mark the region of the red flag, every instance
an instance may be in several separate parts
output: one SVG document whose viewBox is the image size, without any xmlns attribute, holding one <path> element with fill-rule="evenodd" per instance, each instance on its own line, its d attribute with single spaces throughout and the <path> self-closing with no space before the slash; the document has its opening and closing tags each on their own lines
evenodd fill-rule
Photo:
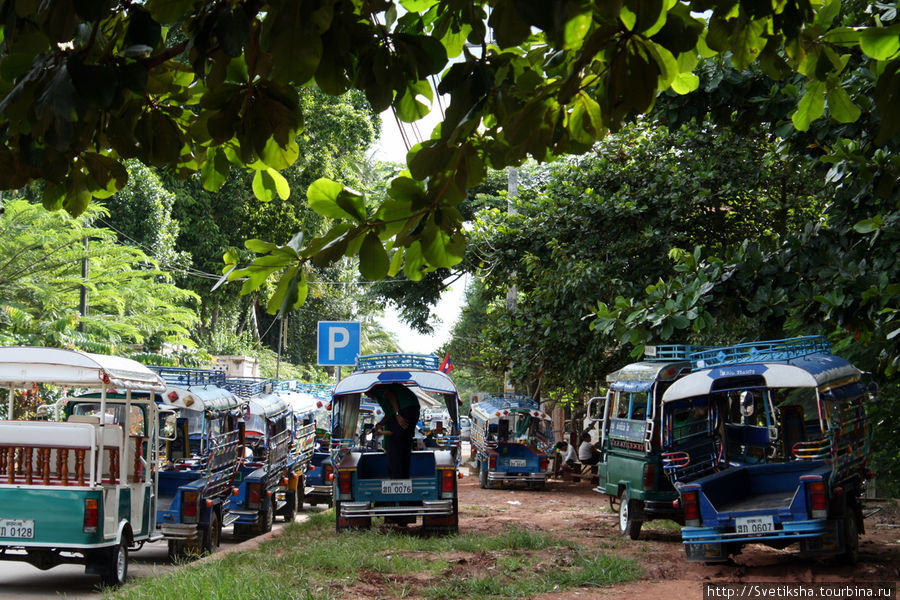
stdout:
<svg viewBox="0 0 900 600">
<path fill-rule="evenodd" d="M 447 353 L 444 358 L 438 370 L 444 373 L 449 374 L 454 368 L 449 353 Z"/>
</svg>

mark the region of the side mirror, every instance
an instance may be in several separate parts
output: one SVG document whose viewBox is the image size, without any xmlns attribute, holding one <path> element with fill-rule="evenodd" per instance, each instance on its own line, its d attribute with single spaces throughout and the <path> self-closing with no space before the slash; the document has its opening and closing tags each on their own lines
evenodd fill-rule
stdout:
<svg viewBox="0 0 900 600">
<path fill-rule="evenodd" d="M 159 439 L 163 441 L 174 441 L 176 438 L 176 417 L 175 419 L 176 413 L 170 410 L 160 410 L 159 415 Z"/>
<path fill-rule="evenodd" d="M 752 393 L 748 391 L 743 391 L 740 395 L 740 414 L 745 417 L 753 416 L 754 411 L 754 402 Z"/>
</svg>

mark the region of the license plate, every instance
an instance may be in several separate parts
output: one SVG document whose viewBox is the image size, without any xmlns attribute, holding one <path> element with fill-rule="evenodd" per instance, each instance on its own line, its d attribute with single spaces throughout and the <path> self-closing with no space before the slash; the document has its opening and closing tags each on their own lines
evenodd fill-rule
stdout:
<svg viewBox="0 0 900 600">
<path fill-rule="evenodd" d="M 735 532 L 741 534 L 758 534 L 774 532 L 775 528 L 772 516 L 756 516 L 752 517 L 735 517 Z"/>
<path fill-rule="evenodd" d="M 382 480 L 381 493 L 384 494 L 412 494 L 412 481 L 408 479 L 406 480 Z"/>
<path fill-rule="evenodd" d="M 0 519 L 0 538 L 8 538 L 31 539 L 34 537 L 34 520 L 12 519 Z"/>
<path fill-rule="evenodd" d="M 509 463 L 508 463 L 510 467 L 525 467 L 527 464 L 527 460 L 523 459 L 509 459 Z"/>
</svg>

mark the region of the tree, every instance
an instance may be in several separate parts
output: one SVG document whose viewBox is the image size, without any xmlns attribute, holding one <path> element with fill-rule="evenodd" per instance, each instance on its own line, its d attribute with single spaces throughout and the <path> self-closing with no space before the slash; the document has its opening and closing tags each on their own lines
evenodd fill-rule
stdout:
<svg viewBox="0 0 900 600">
<path fill-rule="evenodd" d="M 804 163 L 777 153 L 776 145 L 757 129 L 742 134 L 708 123 L 686 125 L 674 131 L 642 120 L 607 138 L 589 154 L 551 164 L 520 180 L 520 195 L 514 203 L 515 213 L 496 209 L 483 210 L 474 226 L 467 259 L 483 281 L 477 305 L 490 314 L 482 319 L 466 317 L 475 326 L 461 332 L 467 352 L 497 374 L 512 366 L 514 376 L 528 392 L 553 390 L 576 396 L 602 385 L 606 374 L 620 367 L 629 354 L 617 337 L 601 335 L 587 327 L 591 306 L 600 301 L 611 304 L 619 296 L 637 296 L 661 278 L 675 275 L 668 257 L 674 248 L 691 248 L 700 243 L 714 251 L 740 244 L 747 236 L 758 241 L 801 230 L 810 219 L 816 219 L 824 203 L 818 182 L 798 167 Z M 671 322 L 663 338 L 656 329 L 656 342 L 687 342 L 691 332 L 684 327 L 690 322 Z M 517 289 L 516 307 L 507 308 L 506 295 L 511 284 Z"/>
<path fill-rule="evenodd" d="M 197 319 L 192 305 L 197 299 L 195 295 L 171 284 L 166 273 L 157 269 L 154 261 L 140 250 L 117 243 L 115 232 L 92 226 L 92 221 L 108 215 L 101 206 L 93 206 L 80 218 L 73 218 L 64 213 L 49 213 L 40 207 L 21 200 L 5 201 L 0 219 L 4 234 L 0 240 L 0 287 L 4 291 L 0 303 L 0 335 L 5 343 L 75 347 L 91 351 L 112 352 L 117 345 L 138 344 L 150 349 L 158 349 L 163 342 L 193 346 L 188 330 Z M 87 314 L 79 314 L 79 298 L 82 286 L 87 287 L 89 304 Z M 89 263 L 87 281 L 81 275 L 82 259 Z"/>
<path fill-rule="evenodd" d="M 184 173 L 200 172 L 207 189 L 218 190 L 233 165 L 253 170 L 253 190 L 260 197 L 286 197 L 290 190 L 280 171 L 298 159 L 296 137 L 308 118 L 295 87 L 313 84 L 332 96 L 354 88 L 363 91 L 376 112 L 393 106 L 401 120 L 413 121 L 425 114 L 434 92 L 427 78 L 442 73 L 438 91 L 451 97 L 441 127 L 409 154 L 409 173 L 394 179 L 385 198 L 368 207 L 360 195 L 331 180 L 314 182 L 307 191 L 312 209 L 336 221 L 326 234 L 301 243 L 259 246 L 265 257 L 231 273 L 261 285 L 269 273 L 282 273 L 273 304 L 297 307 L 305 297 L 306 263 L 326 266 L 344 255 L 359 255 L 362 276 L 375 280 L 402 270 L 413 280 L 430 270 L 453 267 L 462 260 L 465 236 L 458 207 L 467 189 L 482 180 L 487 170 L 589 150 L 595 141 L 652 107 L 660 90 L 687 93 L 698 86 L 693 70 L 701 56 L 729 52 L 738 71 L 756 62 L 774 77 L 797 72 L 806 78 L 792 120 L 801 131 L 821 116 L 851 122 L 861 111 L 843 87 L 847 56 L 858 57 L 878 78 L 872 111 L 880 116 L 875 142 L 884 143 L 900 130 L 898 27 L 874 19 L 863 28 L 848 28 L 837 22 L 841 0 L 763 2 L 726 0 L 589 2 L 585 0 L 400 1 L 380 0 L 334 0 L 218 2 L 194 0 L 150 0 L 146 3 L 64 1 L 48 3 L 3 2 L 1 9 L 4 67 L 0 79 L 3 143 L 0 147 L 0 187 L 18 188 L 35 179 L 46 179 L 44 205 L 80 214 L 93 197 L 106 197 L 124 186 L 127 176 L 121 160 L 131 158 Z"/>
</svg>

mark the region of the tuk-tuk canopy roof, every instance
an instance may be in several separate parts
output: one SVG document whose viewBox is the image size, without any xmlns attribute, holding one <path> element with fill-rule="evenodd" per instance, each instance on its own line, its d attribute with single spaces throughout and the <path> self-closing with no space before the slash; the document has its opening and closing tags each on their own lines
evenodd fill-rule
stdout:
<svg viewBox="0 0 900 600">
<path fill-rule="evenodd" d="M 438 371 L 404 370 L 387 370 L 383 371 L 369 371 L 358 373 L 354 373 L 343 379 L 335 386 L 333 396 L 364 393 L 379 384 L 392 383 L 411 384 L 416 385 L 424 391 L 442 394 L 457 394 L 456 388 L 452 381 L 445 373 Z"/>
<path fill-rule="evenodd" d="M 685 360 L 669 362 L 659 361 L 643 361 L 630 364 L 610 374 L 606 377 L 610 389 L 619 391 L 638 392 L 649 391 L 657 380 L 671 380 L 684 370 L 690 368 L 690 362 Z"/>
<path fill-rule="evenodd" d="M 262 395 L 254 396 L 249 399 L 249 406 L 250 414 L 270 418 L 283 412 L 291 410 L 291 405 L 278 395 L 272 394 L 264 394 Z"/>
<path fill-rule="evenodd" d="M 482 400 L 471 407 L 472 414 L 486 420 L 511 414 L 516 415 L 524 415 L 543 420 L 552 421 L 551 416 L 540 410 L 539 404 L 531 398 L 523 394 L 511 393 L 497 393 L 488 395 Z"/>
<path fill-rule="evenodd" d="M 667 402 L 697 396 L 706 395 L 716 390 L 729 388 L 722 386 L 728 382 L 720 381 L 730 378 L 746 379 L 753 377 L 760 377 L 767 388 L 820 388 L 836 382 L 858 380 L 862 373 L 845 359 L 829 354 L 812 354 L 785 361 L 752 363 L 723 366 L 694 372 L 680 379 L 665 391 L 662 401 Z"/>
<path fill-rule="evenodd" d="M 170 385 L 162 395 L 166 403 L 175 408 L 199 411 L 226 411 L 235 409 L 241 404 L 241 400 L 230 391 L 213 385 L 180 387 Z"/>
<path fill-rule="evenodd" d="M 293 391 L 278 391 L 277 395 L 291 406 L 293 412 L 299 415 L 314 412 L 322 408 L 328 401 L 324 401 L 317 397 L 309 393 Z"/>
<path fill-rule="evenodd" d="M 53 348 L 16 346 L 12 347 L 0 347 L 0 388 L 28 388 L 37 383 L 74 387 L 93 388 L 109 387 L 118 389 L 162 392 L 167 388 L 161 377 L 137 361 L 120 357 Z"/>
</svg>

